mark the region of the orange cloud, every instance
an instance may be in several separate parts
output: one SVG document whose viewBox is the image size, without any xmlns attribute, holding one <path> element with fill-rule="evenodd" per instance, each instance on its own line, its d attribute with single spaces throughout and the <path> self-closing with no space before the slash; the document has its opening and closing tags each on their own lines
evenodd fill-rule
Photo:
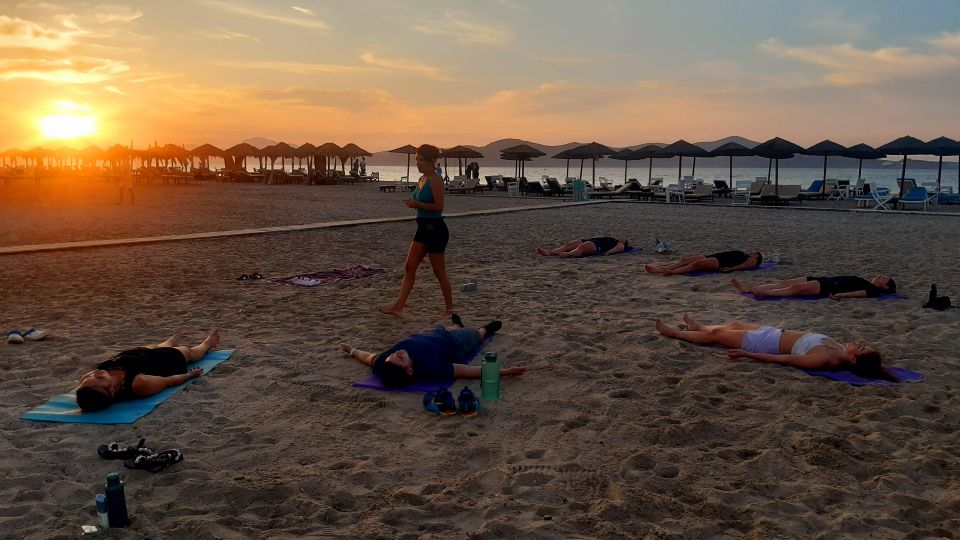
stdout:
<svg viewBox="0 0 960 540">
<path fill-rule="evenodd" d="M 939 74 L 946 68 L 958 65 L 958 58 L 944 54 L 924 54 L 914 53 L 907 47 L 886 47 L 870 51 L 859 49 L 848 43 L 828 46 L 790 47 L 775 39 L 769 39 L 759 45 L 760 50 L 775 57 L 799 62 L 815 66 L 824 70 L 823 80 L 834 85 L 843 86 L 868 85 L 895 78 L 926 76 Z"/>
</svg>

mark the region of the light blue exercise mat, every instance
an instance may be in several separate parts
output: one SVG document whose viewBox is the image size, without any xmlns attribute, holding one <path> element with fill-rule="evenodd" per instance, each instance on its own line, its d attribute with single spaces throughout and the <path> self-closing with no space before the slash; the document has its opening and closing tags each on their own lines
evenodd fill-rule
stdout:
<svg viewBox="0 0 960 540">
<path fill-rule="evenodd" d="M 177 386 L 169 388 L 149 397 L 115 403 L 106 409 L 98 412 L 82 412 L 77 405 L 75 391 L 55 396 L 45 403 L 22 415 L 23 420 L 89 424 L 131 424 L 140 418 L 148 414 L 162 402 L 197 379 L 195 378 Z M 203 367 L 205 375 L 218 365 L 231 357 L 236 349 L 227 349 L 210 352 L 199 361 L 188 365 L 188 369 Z"/>
</svg>

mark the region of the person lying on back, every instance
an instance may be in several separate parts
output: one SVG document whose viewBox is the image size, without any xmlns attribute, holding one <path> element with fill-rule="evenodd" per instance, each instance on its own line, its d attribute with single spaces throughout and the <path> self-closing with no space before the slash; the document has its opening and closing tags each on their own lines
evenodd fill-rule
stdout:
<svg viewBox="0 0 960 540">
<path fill-rule="evenodd" d="M 808 296 L 829 297 L 833 299 L 852 298 L 874 298 L 884 294 L 894 294 L 897 289 L 895 280 L 890 276 L 877 275 L 869 281 L 858 276 L 802 277 L 773 283 L 754 285 L 747 283 L 742 283 L 735 278 L 731 280 L 731 284 L 740 291 L 749 293 L 758 298 L 765 297 L 801 297 Z"/>
<path fill-rule="evenodd" d="M 384 385 L 390 387 L 403 387 L 414 381 L 447 381 L 453 379 L 480 379 L 481 368 L 460 363 L 475 352 L 486 337 L 495 334 L 502 326 L 501 321 L 493 321 L 481 328 L 465 328 L 458 315 L 452 317 L 453 325 L 448 327 L 438 326 L 435 330 L 410 336 L 402 340 L 380 353 L 362 351 L 346 343 L 339 343 L 340 350 L 364 365 L 370 366 L 372 371 L 380 377 Z M 524 366 L 500 369 L 501 376 L 522 375 L 527 370 Z"/>
<path fill-rule="evenodd" d="M 725 251 L 707 255 L 686 257 L 674 263 L 666 265 L 653 265 L 649 264 L 644 267 L 647 272 L 665 275 L 677 275 L 712 271 L 729 272 L 755 269 L 759 267 L 763 259 L 762 254 L 758 251 L 749 252 L 737 251 Z"/>
</svg>

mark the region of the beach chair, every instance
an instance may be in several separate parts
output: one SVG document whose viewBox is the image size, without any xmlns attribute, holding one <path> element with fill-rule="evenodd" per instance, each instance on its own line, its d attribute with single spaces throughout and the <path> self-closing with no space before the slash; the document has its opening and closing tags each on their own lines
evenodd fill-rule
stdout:
<svg viewBox="0 0 960 540">
<path fill-rule="evenodd" d="M 925 187 L 912 187 L 905 195 L 904 197 L 898 199 L 895 204 L 905 208 L 907 204 L 921 205 L 926 212 L 930 199 L 928 193 Z"/>
<path fill-rule="evenodd" d="M 737 180 L 733 191 L 731 195 L 731 206 L 748 206 L 751 201 L 751 187 L 754 182 L 747 180 Z"/>
<path fill-rule="evenodd" d="M 614 189 L 613 186 L 613 182 L 603 176 L 599 177 L 600 190 L 610 191 Z"/>
<path fill-rule="evenodd" d="M 812 181 L 809 187 L 800 191 L 799 197 L 802 199 L 822 199 L 831 195 L 831 191 L 828 187 L 825 194 L 823 187 L 824 181 L 821 179 Z"/>
<path fill-rule="evenodd" d="M 721 198 L 725 198 L 729 196 L 733 190 L 732 190 L 725 180 L 714 180 L 713 183 L 714 184 L 713 193 L 717 196 Z"/>
<path fill-rule="evenodd" d="M 864 186 L 864 192 L 861 196 L 853 197 L 859 207 L 862 202 L 865 206 L 870 204 L 874 205 L 870 210 L 890 210 L 888 203 L 895 198 L 895 194 L 888 188 L 880 187 L 876 187 L 869 183 Z"/>
<path fill-rule="evenodd" d="M 498 190 L 499 188 L 497 180 L 497 176 L 493 175 L 489 175 L 484 177 L 488 190 L 493 191 Z"/>
<path fill-rule="evenodd" d="M 702 201 L 708 199 L 712 201 L 714 198 L 714 187 L 704 184 L 696 186 L 692 191 L 684 195 L 685 200 L 689 199 L 696 201 Z"/>
<path fill-rule="evenodd" d="M 563 196 L 564 192 L 564 189 L 557 179 L 552 177 L 547 177 L 547 184 L 550 189 L 550 195 L 557 196 Z"/>
<path fill-rule="evenodd" d="M 616 190 L 609 190 L 605 191 L 597 190 L 588 191 L 586 194 L 589 199 L 612 198 L 629 198 L 643 189 L 637 182 L 628 182 Z"/>
<path fill-rule="evenodd" d="M 527 181 L 526 189 L 526 193 L 529 195 L 545 196 L 547 193 L 540 182 L 541 181 L 534 181 Z"/>
<path fill-rule="evenodd" d="M 685 191 L 682 185 L 674 185 L 672 184 L 665 187 L 664 194 L 665 202 L 670 203 L 675 201 L 679 203 L 685 203 Z"/>
<path fill-rule="evenodd" d="M 475 179 L 464 176 L 462 177 L 455 177 L 454 181 L 454 185 L 448 188 L 449 193 L 476 193 L 481 189 L 479 185 L 479 179 Z"/>
<path fill-rule="evenodd" d="M 897 185 L 901 192 L 905 194 L 911 189 L 918 186 L 913 178 L 898 178 L 896 181 Z"/>
</svg>

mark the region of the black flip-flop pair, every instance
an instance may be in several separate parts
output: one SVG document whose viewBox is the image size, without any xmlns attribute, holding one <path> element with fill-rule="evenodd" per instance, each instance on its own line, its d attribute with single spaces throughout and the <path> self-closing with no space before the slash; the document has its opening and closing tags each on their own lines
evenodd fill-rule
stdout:
<svg viewBox="0 0 960 540">
<path fill-rule="evenodd" d="M 259 273 L 255 273 L 251 274 L 243 274 L 236 279 L 240 280 L 255 280 L 262 279 L 263 275 Z"/>
<path fill-rule="evenodd" d="M 136 447 L 132 448 L 123 447 L 119 443 L 113 442 L 98 447 L 98 454 L 105 459 L 123 459 L 125 468 L 146 470 L 152 473 L 160 472 L 167 467 L 183 461 L 183 455 L 179 450 L 173 449 L 160 452 L 155 452 L 148 448 L 144 447 L 145 439 L 141 439 Z"/>
</svg>

